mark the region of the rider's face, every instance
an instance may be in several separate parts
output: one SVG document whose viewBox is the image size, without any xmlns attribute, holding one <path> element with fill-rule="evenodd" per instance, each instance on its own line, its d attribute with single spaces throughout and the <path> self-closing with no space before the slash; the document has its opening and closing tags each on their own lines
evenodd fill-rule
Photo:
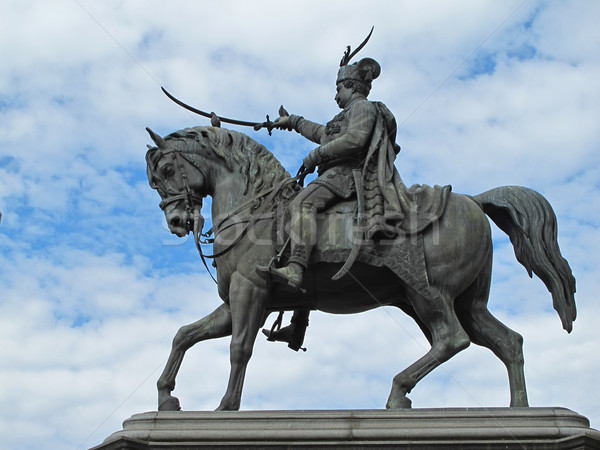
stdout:
<svg viewBox="0 0 600 450">
<path fill-rule="evenodd" d="M 337 84 L 337 92 L 335 98 L 335 100 L 338 105 L 342 109 L 346 107 L 353 93 L 353 89 L 345 87 L 343 82 Z"/>
</svg>

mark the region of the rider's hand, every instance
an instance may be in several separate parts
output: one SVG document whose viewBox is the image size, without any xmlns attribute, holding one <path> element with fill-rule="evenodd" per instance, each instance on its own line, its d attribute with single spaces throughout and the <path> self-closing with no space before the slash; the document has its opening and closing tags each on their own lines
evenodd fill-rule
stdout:
<svg viewBox="0 0 600 450">
<path fill-rule="evenodd" d="M 314 149 L 316 150 L 313 150 L 305 157 L 303 161 L 303 165 L 308 173 L 312 173 L 320 162 L 320 159 L 317 150 L 319 149 Z"/>
<path fill-rule="evenodd" d="M 274 121 L 273 126 L 276 128 L 284 130 L 286 129 L 290 132 L 293 128 L 290 121 L 290 116 L 280 116 Z"/>
</svg>

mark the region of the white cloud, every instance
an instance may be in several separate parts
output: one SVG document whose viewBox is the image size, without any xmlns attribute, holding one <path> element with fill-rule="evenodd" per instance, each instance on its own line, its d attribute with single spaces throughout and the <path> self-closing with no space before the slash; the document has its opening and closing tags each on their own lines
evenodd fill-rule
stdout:
<svg viewBox="0 0 600 450">
<path fill-rule="evenodd" d="M 338 61 L 347 43 L 356 47 L 374 24 L 376 31 L 362 54 L 377 58 L 383 69 L 370 97 L 386 102 L 400 123 L 398 168 L 407 183 L 452 184 L 455 191 L 475 194 L 498 185 L 523 184 L 539 190 L 550 200 L 558 215 L 560 243 L 578 281 L 578 317 L 571 336 L 563 331 L 542 282 L 528 279 L 505 236 L 495 228 L 495 263 L 490 308 L 498 318 L 525 337 L 526 377 L 532 406 L 565 406 L 589 417 L 595 428 L 600 422 L 595 378 L 600 366 L 595 319 L 600 312 L 595 299 L 600 276 L 595 257 L 600 249 L 598 130 L 599 79 L 597 2 L 417 2 L 379 1 L 365 9 L 364 2 L 305 2 L 301 8 L 276 2 L 154 2 L 96 3 L 80 2 L 3 2 L 0 11 L 4 20 L 0 49 L 4 62 L 0 77 L 0 331 L 3 385 L 10 386 L 0 394 L 0 445 L 9 448 L 84 448 L 97 444 L 132 414 L 156 408 L 155 384 L 177 329 L 206 315 L 220 304 L 215 287 L 201 268 L 192 240 L 176 241 L 165 228 L 156 196 L 145 180 L 144 146 L 151 142 L 143 127 L 149 126 L 162 134 L 208 121 L 183 111 L 161 94 L 160 85 L 196 107 L 247 120 L 261 120 L 267 113 L 274 117 L 281 102 L 290 111 L 324 123 L 337 113 L 333 86 Z M 296 354 L 259 336 L 249 368 L 242 407 L 246 409 L 315 408 L 383 408 L 394 375 L 425 352 L 428 344 L 415 324 L 399 311 L 386 308 L 353 317 L 312 314 L 306 342 L 308 353 Z M 509 393 L 505 368 L 489 351 L 472 346 L 425 378 L 410 394 L 415 407 L 507 406 Z M 214 409 L 224 392 L 229 368 L 228 339 L 198 344 L 186 357 L 175 389 L 185 409 Z M 259 132 L 238 128 L 268 146 L 292 173 L 314 145 L 293 134 Z"/>
</svg>

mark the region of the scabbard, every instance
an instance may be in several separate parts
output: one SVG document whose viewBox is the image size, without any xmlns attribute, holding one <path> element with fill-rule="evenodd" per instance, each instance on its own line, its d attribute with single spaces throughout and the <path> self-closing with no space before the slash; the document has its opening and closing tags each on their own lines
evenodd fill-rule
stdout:
<svg viewBox="0 0 600 450">
<path fill-rule="evenodd" d="M 361 169 L 353 169 L 352 173 L 355 185 L 357 200 L 357 210 L 353 226 L 354 230 L 352 244 L 352 248 L 350 253 L 342 268 L 332 277 L 333 282 L 344 276 L 350 269 L 358 256 L 363 240 L 365 223 L 364 222 L 364 189 Z"/>
<path fill-rule="evenodd" d="M 362 169 L 353 169 L 352 173 L 355 185 L 357 200 L 357 205 L 356 224 L 362 236 L 364 225 L 364 190 L 362 174 Z"/>
</svg>

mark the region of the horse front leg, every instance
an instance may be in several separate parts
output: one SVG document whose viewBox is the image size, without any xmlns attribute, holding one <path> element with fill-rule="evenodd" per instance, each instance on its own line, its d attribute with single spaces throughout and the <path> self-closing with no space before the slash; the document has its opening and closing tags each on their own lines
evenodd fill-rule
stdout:
<svg viewBox="0 0 600 450">
<path fill-rule="evenodd" d="M 230 375 L 226 392 L 217 410 L 239 410 L 247 365 L 251 357 L 255 340 L 259 329 L 263 324 L 265 316 L 265 303 L 268 292 L 264 287 L 260 287 L 242 275 L 237 271 L 232 277 L 230 295 L 230 303 L 232 322 L 232 335 L 230 347 L 230 360 L 231 366 Z"/>
<path fill-rule="evenodd" d="M 165 367 L 157 383 L 158 393 L 158 411 L 175 411 L 181 409 L 179 400 L 171 394 L 175 387 L 175 380 L 186 351 L 198 342 L 205 340 L 218 338 L 230 335 L 232 330 L 232 324 L 230 308 L 228 304 L 222 304 L 213 312 L 198 321 L 180 328 L 173 340 L 171 352 Z"/>
</svg>

